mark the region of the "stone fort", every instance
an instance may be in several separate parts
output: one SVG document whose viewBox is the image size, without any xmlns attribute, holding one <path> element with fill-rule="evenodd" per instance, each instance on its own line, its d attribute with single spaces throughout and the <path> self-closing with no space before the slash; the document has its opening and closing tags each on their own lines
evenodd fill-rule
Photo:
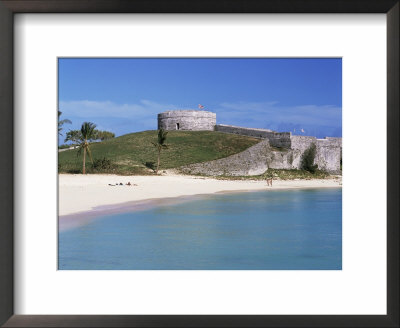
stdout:
<svg viewBox="0 0 400 328">
<path fill-rule="evenodd" d="M 302 136 L 294 135 L 290 132 L 278 132 L 267 129 L 248 128 L 221 124 L 216 124 L 216 114 L 209 111 L 199 110 L 172 110 L 158 114 L 158 129 L 192 131 L 215 131 L 259 138 L 260 142 L 240 153 L 221 159 L 207 162 L 188 165 L 182 168 L 183 172 L 194 174 L 219 175 L 256 175 L 264 173 L 268 168 L 279 169 L 299 169 L 301 165 L 301 157 L 306 149 L 315 143 L 316 149 L 315 163 L 321 169 L 333 174 L 341 174 L 342 144 L 342 138 L 326 137 L 322 140 L 312 136 Z"/>
</svg>

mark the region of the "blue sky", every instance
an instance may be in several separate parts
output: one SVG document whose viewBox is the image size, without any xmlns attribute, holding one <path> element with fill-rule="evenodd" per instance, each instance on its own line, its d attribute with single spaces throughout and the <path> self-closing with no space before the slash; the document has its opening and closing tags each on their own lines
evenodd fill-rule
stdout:
<svg viewBox="0 0 400 328">
<path fill-rule="evenodd" d="M 321 138 L 327 136 L 342 137 L 342 61 L 336 58 L 301 59 L 244 58 L 158 59 L 123 58 L 117 59 L 94 59 L 60 58 L 59 63 L 59 108 L 63 113 L 61 117 L 70 119 L 73 123 L 64 126 L 64 133 L 70 129 L 78 129 L 84 120 L 97 124 L 98 129 L 112 131 L 118 136 L 133 132 L 157 129 L 157 113 L 167 110 L 180 109 L 197 109 L 200 103 L 207 109 L 217 113 L 217 123 L 259 128 L 267 128 L 279 131 L 290 131 L 294 134 L 315 136 Z"/>
</svg>

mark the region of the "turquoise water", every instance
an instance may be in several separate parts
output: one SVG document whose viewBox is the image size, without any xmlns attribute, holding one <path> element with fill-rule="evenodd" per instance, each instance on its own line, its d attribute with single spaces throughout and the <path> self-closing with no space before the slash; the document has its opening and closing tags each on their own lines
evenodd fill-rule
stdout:
<svg viewBox="0 0 400 328">
<path fill-rule="evenodd" d="M 87 224 L 59 233 L 59 270 L 133 270 L 154 269 L 175 270 L 179 269 L 194 270 L 341 270 L 342 264 L 342 189 L 310 189 L 309 190 L 265 191 L 212 195 L 202 197 L 171 205 L 156 206 L 146 210 L 100 217 Z"/>
</svg>

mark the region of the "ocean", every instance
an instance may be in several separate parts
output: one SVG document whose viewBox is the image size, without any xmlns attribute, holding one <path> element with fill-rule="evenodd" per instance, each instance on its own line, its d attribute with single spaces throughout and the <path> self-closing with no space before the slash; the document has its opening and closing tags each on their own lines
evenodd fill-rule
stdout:
<svg viewBox="0 0 400 328">
<path fill-rule="evenodd" d="M 152 206 L 125 213 L 102 215 L 81 225 L 59 232 L 58 241 L 58 269 L 63 270 L 342 270 L 342 188 L 322 189 L 274 190 L 251 192 L 216 194 L 183 198 L 168 204 L 154 201 Z"/>
</svg>

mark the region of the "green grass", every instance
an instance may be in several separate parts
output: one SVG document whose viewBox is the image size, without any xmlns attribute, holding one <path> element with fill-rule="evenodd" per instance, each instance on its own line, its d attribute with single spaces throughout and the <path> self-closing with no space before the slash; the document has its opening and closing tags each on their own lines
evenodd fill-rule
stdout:
<svg viewBox="0 0 400 328">
<path fill-rule="evenodd" d="M 213 160 L 223 158 L 238 153 L 259 142 L 259 139 L 249 137 L 210 131 L 169 131 L 166 142 L 169 146 L 169 149 L 161 151 L 161 155 L 160 170 L 175 168 L 185 165 Z M 101 159 L 105 158 L 111 160 L 112 164 L 109 168 L 99 171 L 91 168 L 91 162 L 89 158 L 87 160 L 87 173 L 111 173 L 123 175 L 133 175 L 154 174 L 150 167 L 155 166 L 157 161 L 157 151 L 151 142 L 157 142 L 157 131 L 152 130 L 129 134 L 98 143 L 94 143 L 90 145 L 92 153 L 93 159 Z M 58 153 L 59 161 L 59 173 L 82 173 L 82 155 L 77 157 L 77 150 L 69 150 Z"/>
<path fill-rule="evenodd" d="M 317 170 L 313 173 L 304 170 L 290 169 L 268 169 L 268 172 L 272 174 L 275 179 L 283 180 L 306 179 L 306 180 L 313 179 L 324 179 L 330 177 L 328 173 L 324 171 Z M 266 180 L 266 174 L 260 174 L 262 175 L 250 176 L 219 176 L 215 179 L 226 180 Z"/>
</svg>

